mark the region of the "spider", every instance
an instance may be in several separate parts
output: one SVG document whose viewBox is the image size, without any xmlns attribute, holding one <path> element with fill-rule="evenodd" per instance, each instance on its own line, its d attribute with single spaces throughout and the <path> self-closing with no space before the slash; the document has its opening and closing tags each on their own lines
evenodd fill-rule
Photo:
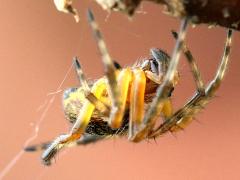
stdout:
<svg viewBox="0 0 240 180">
<path fill-rule="evenodd" d="M 81 86 L 76 88 L 70 88 L 65 91 L 63 97 L 63 104 L 66 117 L 73 125 L 69 133 L 59 136 L 51 143 L 46 143 L 39 146 L 31 146 L 26 148 L 27 151 L 34 151 L 38 149 L 46 149 L 41 156 L 42 162 L 46 165 L 50 165 L 53 158 L 59 150 L 66 146 L 77 144 L 86 144 L 98 141 L 114 135 L 122 136 L 127 134 L 129 140 L 135 142 L 139 142 L 145 139 L 154 139 L 159 136 L 168 132 L 176 132 L 183 129 L 191 123 L 196 113 L 203 109 L 212 98 L 219 87 L 225 74 L 228 62 L 232 37 L 232 30 L 228 30 L 222 59 L 215 76 L 211 82 L 205 86 L 198 67 L 193 57 L 184 40 L 188 23 L 188 19 L 183 19 L 180 28 L 179 33 L 172 32 L 176 40 L 176 44 L 173 53 L 172 58 L 161 49 L 150 49 L 151 57 L 136 63 L 130 67 L 123 68 L 116 62 L 112 61 L 91 10 L 88 10 L 88 20 L 100 50 L 105 71 L 105 76 L 92 83 L 87 82 L 78 58 L 74 57 L 74 62 L 78 78 L 80 82 Z M 179 80 L 179 74 L 176 70 L 180 56 L 182 50 L 192 71 L 196 86 L 196 92 L 184 106 L 174 113 L 171 100 L 171 95 L 175 86 Z M 157 124 L 160 115 L 163 120 L 159 125 Z"/>
</svg>

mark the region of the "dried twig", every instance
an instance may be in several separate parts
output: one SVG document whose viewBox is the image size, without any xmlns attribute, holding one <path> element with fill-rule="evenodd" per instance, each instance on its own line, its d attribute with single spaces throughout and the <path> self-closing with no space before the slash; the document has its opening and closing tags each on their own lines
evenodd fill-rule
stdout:
<svg viewBox="0 0 240 180">
<path fill-rule="evenodd" d="M 232 28 L 240 31 L 240 0 L 144 0 L 147 1 L 151 1 L 165 6 L 165 12 L 178 18 L 189 17 L 189 18 L 193 24 L 205 23 L 209 25 L 219 25 L 225 27 Z M 138 6 L 143 0 L 95 0 L 104 8 L 102 9 L 120 11 L 125 13 L 131 16 L 134 12 Z M 64 12 L 68 12 L 74 14 L 76 18 L 76 11 L 71 11 L 73 8 L 71 6 L 73 0 L 54 0 L 57 7 L 61 3 L 62 10 L 58 8 L 60 10 Z M 65 2 L 68 6 L 62 6 Z"/>
</svg>

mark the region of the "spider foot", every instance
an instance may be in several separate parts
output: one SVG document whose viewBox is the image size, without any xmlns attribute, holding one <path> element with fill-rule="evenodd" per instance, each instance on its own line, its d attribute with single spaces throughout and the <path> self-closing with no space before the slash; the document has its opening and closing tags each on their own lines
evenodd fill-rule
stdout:
<svg viewBox="0 0 240 180">
<path fill-rule="evenodd" d="M 43 164 L 48 166 L 51 165 L 51 161 L 55 156 L 58 152 L 59 150 L 63 148 L 66 141 L 70 136 L 68 135 L 61 135 L 44 151 L 41 157 Z"/>
</svg>

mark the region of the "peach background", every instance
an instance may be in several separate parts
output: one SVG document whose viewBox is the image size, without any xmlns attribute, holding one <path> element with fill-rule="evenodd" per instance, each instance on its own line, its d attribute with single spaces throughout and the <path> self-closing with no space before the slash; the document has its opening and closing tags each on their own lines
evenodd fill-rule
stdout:
<svg viewBox="0 0 240 180">
<path fill-rule="evenodd" d="M 178 29 L 179 21 L 161 13 L 161 7 L 151 3 L 144 3 L 142 7 L 146 13 L 138 12 L 130 22 L 124 14 L 112 13 L 110 16 L 92 1 L 76 1 L 75 5 L 80 9 L 81 22 L 77 25 L 71 16 L 57 12 L 52 1 L 43 0 L 39 1 L 26 0 L 16 1 L 1 1 L 0 8 L 0 80 L 1 84 L 0 93 L 0 116 L 1 120 L 0 133 L 0 172 L 23 147 L 24 142 L 33 134 L 35 125 L 39 120 L 44 109 L 38 108 L 53 97 L 48 94 L 56 90 L 71 65 L 73 56 L 78 55 L 81 59 L 84 70 L 89 78 L 97 78 L 102 76 L 103 72 L 100 57 L 85 17 L 87 6 L 92 8 L 103 32 L 112 57 L 116 59 L 123 65 L 131 64 L 142 57 L 148 57 L 150 47 L 160 47 L 171 53 L 175 42 L 171 36 L 170 29 Z M 52 167 L 44 167 L 39 160 L 40 152 L 24 154 L 16 164 L 6 175 L 3 179 L 83 179 L 90 180 L 101 179 L 108 180 L 112 179 L 119 180 L 128 179 L 132 180 L 173 179 L 210 179 L 240 179 L 240 111 L 239 107 L 240 75 L 240 64 L 239 57 L 240 35 L 238 31 L 235 35 L 228 73 L 221 88 L 218 92 L 217 97 L 197 117 L 199 124 L 195 122 L 183 132 L 178 133 L 175 138 L 169 134 L 157 139 L 157 144 L 153 142 L 143 142 L 139 144 L 133 144 L 124 139 L 115 139 L 102 142 L 85 147 L 72 148 L 60 153 Z M 205 26 L 200 26 L 194 29 L 190 28 L 187 35 L 188 43 L 201 68 L 205 80 L 209 81 L 212 77 L 221 56 L 225 37 L 224 29 L 220 28 L 209 29 Z M 42 142 L 52 139 L 58 135 L 67 132 L 69 127 L 64 118 L 61 105 L 61 92 L 56 94 L 56 98 L 46 115 L 40 127 L 38 137 L 31 144 Z M 183 57 L 179 68 L 181 75 L 181 82 L 174 92 L 174 103 L 177 109 L 193 94 L 194 86 L 189 68 Z M 72 69 L 61 89 L 78 85 L 74 71 Z"/>
</svg>

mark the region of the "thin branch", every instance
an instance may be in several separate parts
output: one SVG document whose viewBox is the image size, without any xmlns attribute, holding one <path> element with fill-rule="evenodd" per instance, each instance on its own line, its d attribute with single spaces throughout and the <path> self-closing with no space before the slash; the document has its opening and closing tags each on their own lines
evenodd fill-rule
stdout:
<svg viewBox="0 0 240 180">
<path fill-rule="evenodd" d="M 165 12 L 175 17 L 181 18 L 188 17 L 193 24 L 197 24 L 204 23 L 210 25 L 219 25 L 224 27 L 231 28 L 236 30 L 240 30 L 240 0 L 95 0 L 103 9 L 107 10 L 111 10 L 123 12 L 130 16 L 132 16 L 139 5 L 143 1 L 149 1 L 165 6 Z M 61 11 L 67 13 L 72 13 L 77 19 L 77 11 L 71 6 L 73 0 L 54 0 L 57 8 Z"/>
</svg>

